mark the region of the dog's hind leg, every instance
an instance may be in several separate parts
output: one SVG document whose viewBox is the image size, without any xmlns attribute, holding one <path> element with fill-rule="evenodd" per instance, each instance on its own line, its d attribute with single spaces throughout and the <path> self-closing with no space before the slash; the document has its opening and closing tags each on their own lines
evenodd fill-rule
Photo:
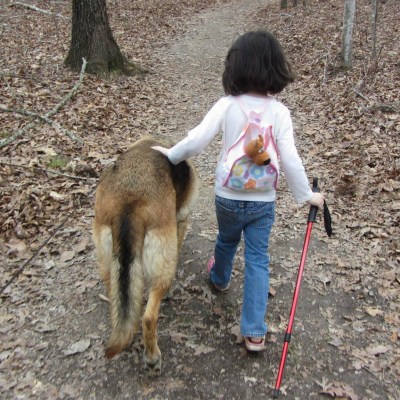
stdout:
<svg viewBox="0 0 400 400">
<path fill-rule="evenodd" d="M 98 266 L 101 277 L 106 287 L 108 297 L 110 290 L 110 276 L 112 260 L 112 233 L 111 228 L 105 225 L 101 225 L 95 220 L 93 224 L 93 239 L 95 244 L 96 256 Z"/>
<path fill-rule="evenodd" d="M 178 255 L 180 251 L 185 238 L 186 233 L 189 221 L 188 222 L 188 218 L 185 219 L 180 221 L 179 221 L 177 226 L 178 242 L 177 249 L 178 253 Z"/>
<path fill-rule="evenodd" d="M 189 207 L 186 205 L 182 205 L 178 211 L 176 216 L 177 222 L 177 228 L 178 244 L 177 249 L 179 254 L 180 251 L 185 237 L 189 221 L 189 217 L 190 211 Z"/>
<path fill-rule="evenodd" d="M 143 317 L 142 324 L 144 343 L 144 360 L 146 368 L 150 374 L 159 374 L 161 371 L 161 353 L 158 346 L 157 335 L 157 324 L 159 316 L 159 311 L 162 300 L 168 292 L 175 275 L 177 259 L 177 228 L 175 224 L 168 227 L 154 229 L 146 234 L 144 245 L 144 255 L 143 260 L 145 270 L 150 282 L 150 286 L 149 297 Z"/>
</svg>

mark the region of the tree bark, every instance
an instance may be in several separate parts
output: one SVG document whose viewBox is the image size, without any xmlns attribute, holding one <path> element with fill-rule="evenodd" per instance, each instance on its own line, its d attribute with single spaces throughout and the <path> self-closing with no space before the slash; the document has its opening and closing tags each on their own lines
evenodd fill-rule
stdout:
<svg viewBox="0 0 400 400">
<path fill-rule="evenodd" d="M 90 73 L 107 76 L 114 72 L 121 72 L 127 74 L 131 74 L 135 72 L 135 66 L 129 63 L 122 54 L 112 34 L 107 13 L 106 0 L 72 0 L 72 19 L 71 42 L 69 52 L 65 61 L 66 65 L 75 70 L 80 70 L 82 63 L 82 58 L 86 59 L 88 63 L 86 71 Z"/>
<path fill-rule="evenodd" d="M 344 7 L 343 29 L 342 42 L 342 54 L 343 66 L 346 68 L 352 68 L 352 50 L 353 34 L 354 18 L 355 12 L 356 0 L 345 0 Z"/>
</svg>

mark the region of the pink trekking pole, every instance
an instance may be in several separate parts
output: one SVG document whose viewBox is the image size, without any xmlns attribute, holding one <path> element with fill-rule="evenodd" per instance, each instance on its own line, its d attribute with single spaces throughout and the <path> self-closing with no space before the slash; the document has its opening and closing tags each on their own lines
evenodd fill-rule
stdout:
<svg viewBox="0 0 400 400">
<path fill-rule="evenodd" d="M 284 339 L 284 343 L 277 378 L 273 395 L 274 399 L 279 397 L 284 368 L 292 332 L 295 315 L 301 284 L 306 258 L 310 240 L 313 222 L 315 222 L 318 209 L 316 206 L 310 206 L 306 233 L 302 253 L 301 259 L 297 276 L 295 289 L 288 323 Z M 331 236 L 332 231 L 329 210 L 324 202 L 324 214 L 325 226 L 328 236 Z M 320 192 L 318 185 L 318 178 L 314 178 L 312 192 Z"/>
</svg>

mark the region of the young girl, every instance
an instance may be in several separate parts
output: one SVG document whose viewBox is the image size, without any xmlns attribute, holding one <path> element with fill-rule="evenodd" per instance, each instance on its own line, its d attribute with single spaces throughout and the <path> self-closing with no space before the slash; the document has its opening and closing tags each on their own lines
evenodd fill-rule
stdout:
<svg viewBox="0 0 400 400">
<path fill-rule="evenodd" d="M 251 31 L 238 38 L 227 54 L 222 81 L 226 96 L 221 98 L 209 111 L 201 123 L 188 133 L 187 137 L 168 150 L 159 146 L 153 147 L 167 156 L 171 163 L 176 164 L 201 152 L 219 132 L 222 132 L 223 143 L 216 171 L 215 200 L 219 232 L 217 237 L 214 255 L 209 262 L 207 268 L 211 284 L 221 292 L 228 290 L 230 282 L 234 257 L 243 232 L 245 246 L 244 255 L 245 262 L 243 303 L 241 317 L 241 331 L 247 351 L 261 351 L 265 349 L 265 337 L 267 330 L 265 319 L 269 289 L 269 262 L 268 247 L 269 237 L 274 220 L 274 213 L 276 192 L 274 186 L 258 191 L 227 187 L 221 177 L 221 167 L 229 150 L 235 143 L 248 121 L 248 111 L 258 112 L 261 116 L 261 123 L 272 127 L 272 132 L 287 183 L 297 203 L 305 202 L 323 208 L 324 195 L 311 192 L 303 165 L 295 146 L 291 117 L 288 109 L 271 95 L 281 92 L 286 86 L 294 80 L 294 76 L 277 39 L 268 31 Z"/>
</svg>

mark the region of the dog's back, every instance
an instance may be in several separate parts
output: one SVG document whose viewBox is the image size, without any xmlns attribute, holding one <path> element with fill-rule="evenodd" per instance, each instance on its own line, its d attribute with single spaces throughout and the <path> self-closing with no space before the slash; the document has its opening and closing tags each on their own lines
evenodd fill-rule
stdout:
<svg viewBox="0 0 400 400">
<path fill-rule="evenodd" d="M 168 291 L 175 274 L 178 253 L 186 231 L 190 208 L 195 198 L 196 190 L 196 174 L 189 162 L 183 162 L 174 167 L 166 157 L 150 147 L 160 143 L 148 137 L 137 142 L 112 165 L 106 169 L 102 175 L 96 192 L 95 215 L 93 233 L 100 272 L 109 293 L 112 331 L 106 354 L 110 358 L 124 349 L 130 342 L 138 327 L 141 315 L 142 297 L 145 280 L 150 284 L 149 297 L 142 323 L 145 347 L 144 357 L 146 365 L 151 371 L 159 372 L 161 365 L 161 356 L 157 343 L 156 331 L 159 308 L 162 299 Z"/>
</svg>

